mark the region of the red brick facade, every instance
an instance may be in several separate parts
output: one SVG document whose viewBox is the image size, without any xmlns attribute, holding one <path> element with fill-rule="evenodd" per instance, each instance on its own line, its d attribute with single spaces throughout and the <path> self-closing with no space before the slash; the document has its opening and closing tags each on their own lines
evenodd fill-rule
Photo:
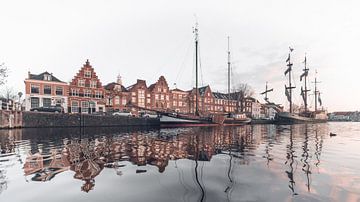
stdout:
<svg viewBox="0 0 360 202">
<path fill-rule="evenodd" d="M 87 113 L 91 113 L 100 111 L 105 111 L 105 90 L 102 85 L 99 79 L 89 61 L 87 60 L 86 62 L 72 80 L 69 85 L 69 112 L 74 113 L 80 113 L 78 112 Z"/>
<path fill-rule="evenodd" d="M 113 82 L 108 84 L 104 87 L 106 91 L 105 95 L 106 103 L 106 111 L 129 111 L 129 109 L 128 105 L 130 101 L 131 97 L 130 98 L 130 93 L 122 84 L 120 76 L 119 76 L 117 80 L 117 82 Z"/>
<path fill-rule="evenodd" d="M 149 90 L 150 95 L 151 99 L 150 108 L 154 110 L 161 111 L 170 111 L 171 109 L 171 101 L 170 99 L 171 95 L 166 79 L 165 80 L 164 76 L 160 76 L 157 82 L 149 86 L 148 90 Z"/>
</svg>

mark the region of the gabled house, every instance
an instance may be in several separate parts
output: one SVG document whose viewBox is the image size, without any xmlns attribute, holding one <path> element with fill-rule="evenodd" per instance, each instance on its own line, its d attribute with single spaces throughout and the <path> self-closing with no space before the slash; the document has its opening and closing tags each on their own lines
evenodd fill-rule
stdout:
<svg viewBox="0 0 360 202">
<path fill-rule="evenodd" d="M 120 75 L 119 75 L 116 82 L 113 82 L 108 84 L 104 86 L 106 93 L 105 97 L 106 101 L 106 111 L 127 111 L 129 110 L 127 105 L 130 101 L 131 97 L 130 96 L 130 92 L 122 85 L 122 81 Z"/>
<path fill-rule="evenodd" d="M 171 106 L 170 95 L 171 95 L 166 79 L 163 77 L 165 76 L 160 76 L 157 82 L 156 82 L 148 87 L 148 90 L 151 96 L 150 108 L 153 110 L 160 111 L 166 111 L 170 110 Z"/>
<path fill-rule="evenodd" d="M 28 111 L 33 108 L 43 107 L 58 106 L 62 107 L 65 113 L 67 111 L 68 99 L 68 87 L 69 87 L 67 83 L 62 81 L 57 78 L 51 73 L 45 71 L 40 74 L 34 74 L 28 73 L 28 78 L 25 79 L 25 110 Z"/>
<path fill-rule="evenodd" d="M 88 59 L 83 66 L 74 77 L 70 83 L 69 88 L 69 104 L 68 111 L 72 113 L 83 113 L 104 112 L 105 110 L 105 90 L 102 85 L 100 80 L 96 74 Z"/>
</svg>

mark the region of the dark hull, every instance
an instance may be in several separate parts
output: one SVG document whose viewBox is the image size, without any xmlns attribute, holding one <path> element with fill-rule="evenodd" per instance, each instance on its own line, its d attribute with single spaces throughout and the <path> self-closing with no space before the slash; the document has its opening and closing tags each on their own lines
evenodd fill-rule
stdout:
<svg viewBox="0 0 360 202">
<path fill-rule="evenodd" d="M 276 122 L 276 120 L 267 120 L 257 119 L 253 119 L 251 122 L 251 124 L 275 124 Z"/>
<path fill-rule="evenodd" d="M 277 114 L 276 120 L 276 124 L 289 124 L 306 123 L 323 123 L 327 122 L 327 118 L 315 118 L 300 116 L 296 114 L 292 114 L 284 112 L 281 112 Z"/>
</svg>

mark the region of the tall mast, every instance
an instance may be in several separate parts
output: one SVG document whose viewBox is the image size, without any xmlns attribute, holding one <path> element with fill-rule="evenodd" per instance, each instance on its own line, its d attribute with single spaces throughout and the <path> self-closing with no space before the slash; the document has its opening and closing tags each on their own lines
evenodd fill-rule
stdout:
<svg viewBox="0 0 360 202">
<path fill-rule="evenodd" d="M 303 98 L 305 110 L 306 113 L 308 108 L 307 97 L 307 92 L 311 90 L 308 90 L 307 87 L 307 78 L 309 69 L 307 67 L 307 63 L 306 54 L 305 52 L 305 56 L 304 65 L 305 65 L 303 71 L 304 71 L 303 73 L 300 77 L 300 81 L 302 81 L 303 76 L 304 78 L 304 86 L 305 84 L 304 88 L 306 89 L 302 89 L 301 87 L 301 94 Z"/>
<path fill-rule="evenodd" d="M 313 82 L 315 86 L 314 92 L 315 98 L 315 113 L 317 110 L 317 104 L 319 91 L 317 89 L 317 84 L 321 82 L 317 81 L 317 76 L 316 78 L 317 74 L 317 70 L 315 73 L 315 81 Z"/>
<path fill-rule="evenodd" d="M 198 42 L 199 38 L 198 33 L 198 25 L 197 21 L 194 28 L 195 38 L 195 58 L 196 74 L 196 93 L 195 110 L 195 115 L 199 115 L 198 106 Z"/>
<path fill-rule="evenodd" d="M 228 110 L 230 114 L 230 70 L 231 66 L 230 61 L 230 52 L 229 41 L 230 39 L 228 35 Z"/>
<path fill-rule="evenodd" d="M 291 60 L 290 55 L 293 50 L 293 48 L 289 47 L 290 51 L 288 57 L 288 59 L 286 60 L 288 68 L 285 72 L 285 76 L 287 73 L 289 77 L 289 84 L 288 88 L 285 84 L 285 88 L 286 92 L 285 92 L 289 102 L 290 107 L 289 111 L 290 113 L 294 112 L 292 110 L 292 89 L 296 87 L 292 86 L 291 79 L 291 75 L 292 65 L 293 65 L 290 60 Z"/>
</svg>

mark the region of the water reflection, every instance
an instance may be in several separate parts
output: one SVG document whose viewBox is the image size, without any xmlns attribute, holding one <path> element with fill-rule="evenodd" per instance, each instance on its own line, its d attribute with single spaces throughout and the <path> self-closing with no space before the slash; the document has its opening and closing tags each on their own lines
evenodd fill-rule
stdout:
<svg viewBox="0 0 360 202">
<path fill-rule="evenodd" d="M 316 174 L 320 174 L 321 162 L 321 157 L 324 141 L 328 132 L 327 124 L 290 125 L 286 126 L 264 125 L 233 127 L 187 128 L 179 129 L 128 129 L 110 128 L 102 129 L 94 128 L 82 130 L 76 129 L 36 129 L 16 130 L 6 133 L 1 131 L 0 182 L 0 194 L 8 188 L 7 170 L 17 162 L 21 166 L 26 180 L 36 182 L 46 182 L 54 180 L 62 173 L 71 173 L 73 179 L 81 181 L 81 191 L 88 192 L 96 189 L 96 180 L 106 170 L 114 170 L 113 176 L 123 176 L 130 169 L 134 174 L 143 175 L 147 173 L 151 167 L 155 167 L 158 173 L 165 174 L 169 168 L 169 173 L 175 168 L 177 181 L 184 191 L 182 201 L 189 201 L 196 192 L 196 201 L 216 201 L 212 198 L 215 186 L 209 182 L 209 172 L 216 167 L 223 169 L 223 174 L 217 171 L 211 173 L 215 177 L 223 176 L 227 181 L 219 181 L 221 189 L 215 189 L 222 192 L 224 199 L 219 196 L 219 200 L 236 201 L 244 180 L 238 177 L 247 166 L 258 169 L 263 165 L 265 170 L 260 171 L 272 174 L 280 183 L 285 179 L 281 189 L 286 190 L 293 197 L 306 193 L 317 193 L 312 184 L 313 171 L 316 170 Z M 191 173 L 193 184 L 187 179 L 188 171 L 180 169 L 186 164 L 181 159 L 190 160 L 192 169 Z M 128 168 L 130 163 L 139 166 L 135 169 Z M 256 175 L 251 174 L 247 177 L 261 180 Z M 211 162 L 223 162 L 223 165 L 211 164 Z"/>
</svg>

